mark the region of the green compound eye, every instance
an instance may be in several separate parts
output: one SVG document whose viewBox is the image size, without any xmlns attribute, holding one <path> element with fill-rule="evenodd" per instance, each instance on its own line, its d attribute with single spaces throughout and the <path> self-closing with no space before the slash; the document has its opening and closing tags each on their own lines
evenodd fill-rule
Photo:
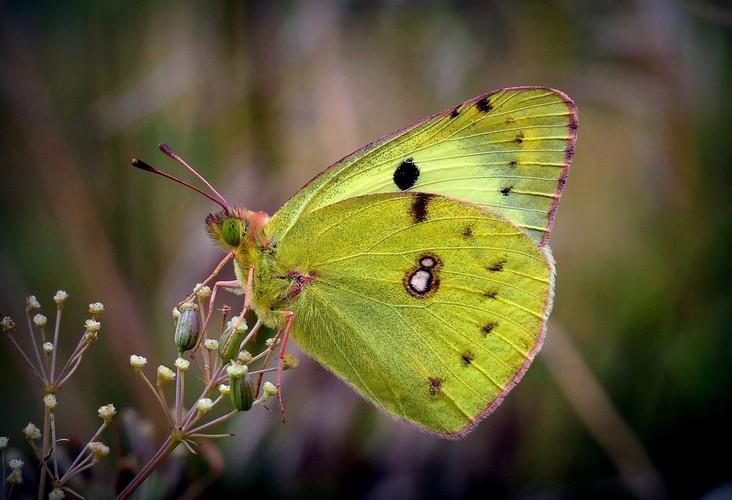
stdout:
<svg viewBox="0 0 732 500">
<path fill-rule="evenodd" d="M 228 218 L 222 223 L 221 230 L 224 241 L 228 244 L 234 247 L 238 247 L 242 239 L 243 227 L 241 220 L 234 218 Z"/>
</svg>

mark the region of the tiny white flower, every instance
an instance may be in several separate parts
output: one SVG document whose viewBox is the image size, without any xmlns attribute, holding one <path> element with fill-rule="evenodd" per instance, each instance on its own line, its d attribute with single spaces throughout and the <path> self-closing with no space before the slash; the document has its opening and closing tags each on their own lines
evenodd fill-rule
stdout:
<svg viewBox="0 0 732 500">
<path fill-rule="evenodd" d="M 13 459 L 8 461 L 8 465 L 10 469 L 14 470 L 22 468 L 24 464 L 24 461 L 20 459 Z"/>
<path fill-rule="evenodd" d="M 29 312 L 42 307 L 34 295 L 31 295 L 26 298 L 26 301 L 27 305 L 26 310 Z"/>
<path fill-rule="evenodd" d="M 48 498 L 50 500 L 60 500 L 64 498 L 66 496 L 64 491 L 60 488 L 55 488 L 49 493 Z"/>
<path fill-rule="evenodd" d="M 283 364 L 283 370 L 294 369 L 298 367 L 299 366 L 299 362 L 298 358 L 291 354 L 287 353 L 284 355 Z"/>
<path fill-rule="evenodd" d="M 248 367 L 238 362 L 232 362 L 226 369 L 228 376 L 235 378 L 244 377 L 248 372 Z"/>
<path fill-rule="evenodd" d="M 22 430 L 27 440 L 31 441 L 35 441 L 41 438 L 41 432 L 39 428 L 32 423 L 28 423 L 26 427 Z"/>
<path fill-rule="evenodd" d="M 60 290 L 58 290 L 54 296 L 54 300 L 57 304 L 61 304 L 67 299 L 69 295 L 66 291 Z"/>
<path fill-rule="evenodd" d="M 0 451 L 6 450 L 9 442 L 9 438 L 5 436 L 0 436 Z"/>
<path fill-rule="evenodd" d="M 57 404 L 57 399 L 55 395 L 53 394 L 46 394 L 43 399 L 44 399 L 44 403 L 47 408 L 52 411 L 56 408 Z"/>
<path fill-rule="evenodd" d="M 147 360 L 145 357 L 136 355 L 135 356 L 134 354 L 130 356 L 130 364 L 138 371 L 139 371 L 147 364 Z"/>
<path fill-rule="evenodd" d="M 278 391 L 275 385 L 268 381 L 264 383 L 263 388 L 263 396 L 262 400 L 265 401 L 271 397 L 276 395 Z"/>
<path fill-rule="evenodd" d="M 22 472 L 22 468 L 24 463 L 23 460 L 17 459 L 13 459 L 8 462 L 11 472 L 7 478 L 5 483 L 9 484 L 18 485 L 23 483 Z"/>
<path fill-rule="evenodd" d="M 15 328 L 15 324 L 11 317 L 7 316 L 2 318 L 2 322 L 1 320 L 2 330 L 5 332 L 9 331 Z"/>
<path fill-rule="evenodd" d="M 248 364 L 252 359 L 252 357 L 253 357 L 251 353 L 245 350 L 242 350 L 238 355 L 237 357 L 240 362 L 244 364 Z"/>
<path fill-rule="evenodd" d="M 46 326 L 47 320 L 46 316 L 45 316 L 41 314 L 36 314 L 33 318 L 33 322 L 37 327 L 42 328 Z"/>
<path fill-rule="evenodd" d="M 176 376 L 175 372 L 169 368 L 163 365 L 159 365 L 157 372 L 158 383 L 163 384 L 174 380 Z"/>
<path fill-rule="evenodd" d="M 195 288 L 196 289 L 198 289 L 197 294 L 198 298 L 202 299 L 206 299 L 207 298 L 211 295 L 211 291 L 210 287 L 206 286 L 204 286 L 199 289 L 200 285 L 201 284 L 197 284 Z"/>
<path fill-rule="evenodd" d="M 43 349 L 46 354 L 49 354 L 53 352 L 54 346 L 52 342 L 45 342 L 42 346 Z"/>
<path fill-rule="evenodd" d="M 181 371 L 186 371 L 190 367 L 190 363 L 189 361 L 179 357 L 175 360 L 174 364 L 177 369 Z"/>
<path fill-rule="evenodd" d="M 93 319 L 87 319 L 85 322 L 85 327 L 88 332 L 95 333 L 99 331 L 101 326 L 100 322 Z"/>
<path fill-rule="evenodd" d="M 94 303 L 90 303 L 89 306 L 89 312 L 94 316 L 98 315 L 99 314 L 105 310 L 104 305 L 100 302 L 96 302 Z"/>
<path fill-rule="evenodd" d="M 205 339 L 204 344 L 205 348 L 210 351 L 215 351 L 218 349 L 219 343 L 216 339 Z"/>
<path fill-rule="evenodd" d="M 109 423 L 111 419 L 116 413 L 116 409 L 112 403 L 99 407 L 98 412 L 99 417 L 102 418 L 105 423 Z"/>
<path fill-rule="evenodd" d="M 101 442 L 94 441 L 87 444 L 88 449 L 94 454 L 96 458 L 102 457 L 108 455 L 110 451 L 110 448 Z"/>
<path fill-rule="evenodd" d="M 266 346 L 269 348 L 271 348 L 280 344 L 281 342 L 280 340 L 275 338 L 276 337 L 271 337 L 273 338 L 268 338 L 265 342 Z"/>
<path fill-rule="evenodd" d="M 226 384 L 220 384 L 218 388 L 219 391 L 222 395 L 226 395 L 230 393 L 230 386 Z"/>
<path fill-rule="evenodd" d="M 211 410 L 213 406 L 213 401 L 209 398 L 201 398 L 196 403 L 198 411 L 203 414 Z"/>
</svg>

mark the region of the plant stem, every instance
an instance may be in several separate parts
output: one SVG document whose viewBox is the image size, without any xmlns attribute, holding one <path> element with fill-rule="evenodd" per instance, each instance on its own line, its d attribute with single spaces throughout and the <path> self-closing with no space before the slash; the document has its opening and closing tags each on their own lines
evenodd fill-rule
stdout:
<svg viewBox="0 0 732 500">
<path fill-rule="evenodd" d="M 172 436 L 168 436 L 154 456 L 123 490 L 117 497 L 117 500 L 123 500 L 128 498 L 171 453 L 180 444 L 180 440 L 171 435 Z"/>
</svg>

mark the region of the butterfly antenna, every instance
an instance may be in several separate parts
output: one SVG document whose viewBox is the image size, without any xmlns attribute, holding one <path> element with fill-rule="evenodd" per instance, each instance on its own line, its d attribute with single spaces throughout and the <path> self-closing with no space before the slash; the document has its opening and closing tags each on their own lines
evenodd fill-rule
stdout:
<svg viewBox="0 0 732 500">
<path fill-rule="evenodd" d="M 159 150 L 181 164 L 185 167 L 205 184 L 221 201 L 220 205 L 224 206 L 228 214 L 230 212 L 228 203 L 224 197 L 200 174 L 186 162 L 165 143 L 159 143 Z"/>
<path fill-rule="evenodd" d="M 132 165 L 142 170 L 154 173 L 183 185 L 201 194 L 222 207 L 227 214 L 231 214 L 231 210 L 229 205 L 221 195 L 214 190 L 214 192 L 222 199 L 220 200 L 215 198 L 209 194 L 191 184 L 171 175 L 156 168 L 137 158 L 133 158 L 131 162 Z M 199 177 L 200 179 L 200 175 L 196 174 Z"/>
</svg>

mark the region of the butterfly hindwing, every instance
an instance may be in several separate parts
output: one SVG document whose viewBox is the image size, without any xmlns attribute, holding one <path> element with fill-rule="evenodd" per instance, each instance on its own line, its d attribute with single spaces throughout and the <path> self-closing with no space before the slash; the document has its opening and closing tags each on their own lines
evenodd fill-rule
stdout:
<svg viewBox="0 0 732 500">
<path fill-rule="evenodd" d="M 537 245 L 526 233 L 502 216 L 474 205 L 434 194 L 405 192 L 378 194 L 350 198 L 303 214 L 263 265 L 269 278 L 275 274 L 290 284 L 287 303 L 280 305 L 296 313 L 292 335 L 305 352 L 334 372 L 383 410 L 426 430 L 450 437 L 460 437 L 493 409 L 520 378 L 540 347 L 553 294 L 553 266 L 548 249 Z M 295 279 L 299 288 L 292 292 Z"/>
<path fill-rule="evenodd" d="M 428 192 L 468 201 L 498 212 L 521 228 L 535 241 L 541 244 L 546 243 L 574 149 L 577 127 L 577 113 L 573 102 L 561 92 L 543 87 L 520 87 L 505 89 L 481 96 L 383 137 L 339 161 L 318 175 L 290 200 L 274 217 L 270 224 L 273 233 L 286 234 L 301 216 L 330 204 L 360 195 L 384 192 Z"/>
</svg>

